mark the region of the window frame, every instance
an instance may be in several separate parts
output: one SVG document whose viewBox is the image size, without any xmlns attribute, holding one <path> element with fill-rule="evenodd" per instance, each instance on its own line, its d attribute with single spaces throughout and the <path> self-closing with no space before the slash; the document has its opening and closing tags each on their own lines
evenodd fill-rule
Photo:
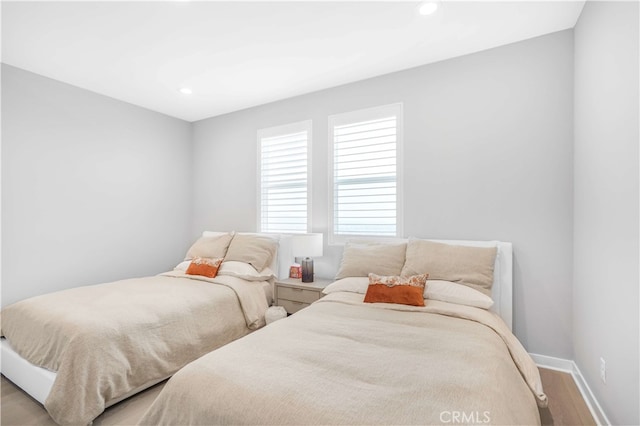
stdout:
<svg viewBox="0 0 640 426">
<path fill-rule="evenodd" d="M 367 108 L 328 116 L 328 149 L 329 153 L 328 164 L 329 193 L 328 202 L 328 245 L 343 245 L 350 239 L 389 241 L 401 239 L 403 235 L 404 216 L 403 199 L 404 183 L 403 144 L 403 103 L 399 102 L 375 107 Z M 396 235 L 392 236 L 349 234 L 335 234 L 335 222 L 334 211 L 336 194 L 334 176 L 335 172 L 334 155 L 335 142 L 334 127 L 343 125 L 385 118 L 393 115 L 396 117 Z"/>
<path fill-rule="evenodd" d="M 312 226 L 312 134 L 312 120 L 307 120 L 259 129 L 257 131 L 257 223 L 256 230 L 261 233 L 284 234 L 294 234 L 307 233 L 311 232 Z M 307 188 L 306 186 L 307 195 L 306 228 L 304 232 L 283 231 L 281 232 L 263 231 L 262 226 L 262 139 L 297 133 L 307 131 Z"/>
</svg>

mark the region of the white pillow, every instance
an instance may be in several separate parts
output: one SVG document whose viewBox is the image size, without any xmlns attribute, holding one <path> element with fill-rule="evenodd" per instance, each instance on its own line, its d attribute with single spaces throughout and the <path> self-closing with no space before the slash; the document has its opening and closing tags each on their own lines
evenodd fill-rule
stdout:
<svg viewBox="0 0 640 426">
<path fill-rule="evenodd" d="M 185 272 L 188 268 L 191 262 L 191 260 L 187 260 L 178 264 L 174 269 L 176 271 L 180 271 Z"/>
<path fill-rule="evenodd" d="M 478 291 L 466 286 L 452 282 L 440 280 L 427 280 L 424 293 L 424 298 L 486 309 L 492 308 L 494 302 L 490 297 Z M 349 292 L 362 294 L 366 294 L 369 283 L 368 277 L 348 277 L 337 281 L 327 286 L 323 291 L 324 295 L 336 292 Z"/>
<path fill-rule="evenodd" d="M 249 281 L 267 281 L 275 277 L 275 273 L 270 268 L 266 268 L 260 273 L 251 265 L 243 262 L 231 261 L 224 261 L 221 265 L 218 271 L 218 275 L 234 276 Z M 181 262 L 173 270 L 185 272 L 188 268 L 191 262 L 191 260 Z"/>
<path fill-rule="evenodd" d="M 438 280 L 427 280 L 424 293 L 425 299 L 430 299 L 485 309 L 491 308 L 494 302 L 490 297 L 476 290 L 464 285 L 448 281 Z"/>
<path fill-rule="evenodd" d="M 218 275 L 227 276 L 232 276 L 249 281 L 267 281 L 275 277 L 275 273 L 269 267 L 265 267 L 260 273 L 251 265 L 247 263 L 238 261 L 224 261 L 221 265 L 218 271 Z"/>
<path fill-rule="evenodd" d="M 369 277 L 348 277 L 336 281 L 330 284 L 324 288 L 323 293 L 328 294 L 336 292 L 349 292 L 362 294 L 366 294 L 368 288 L 369 282 Z"/>
</svg>

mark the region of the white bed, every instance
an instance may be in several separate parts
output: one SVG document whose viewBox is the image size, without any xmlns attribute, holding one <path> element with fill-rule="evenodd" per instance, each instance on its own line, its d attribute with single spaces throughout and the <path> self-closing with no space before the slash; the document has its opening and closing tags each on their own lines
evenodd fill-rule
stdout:
<svg viewBox="0 0 640 426">
<path fill-rule="evenodd" d="M 13 349 L 8 341 L 4 338 L 0 338 L 0 373 L 17 385 L 26 392 L 43 405 L 50 391 L 57 373 L 34 365 L 25 360 L 18 354 Z M 286 278 L 290 264 L 291 254 L 291 239 L 286 235 L 281 235 L 279 239 L 279 245 L 277 259 L 275 263 L 277 267 L 275 271 L 279 278 Z M 107 407 L 117 403 L 145 389 L 141 388 L 119 398 L 113 400 L 108 403 Z M 147 387 L 153 386 L 156 383 L 150 383 Z M 165 379 L 164 378 L 155 382 L 157 383 Z M 207 231 L 202 235 L 207 235 Z"/>
<path fill-rule="evenodd" d="M 10 344 L 5 338 L 0 338 L 0 355 L 1 373 L 11 381 L 43 405 L 50 392 L 56 377 L 56 372 L 45 369 L 31 364 L 14 351 Z M 106 403 L 105 408 L 113 405 L 135 394 L 164 380 L 169 377 L 165 377 L 154 382 L 150 382 L 118 398 L 112 400 Z"/>
<path fill-rule="evenodd" d="M 0 340 L 0 370 L 2 374 L 26 392 L 39 402 L 44 405 L 53 387 L 58 373 L 35 365 L 26 360 L 16 352 L 7 339 L 3 337 Z M 279 240 L 279 247 L 276 257 L 270 266 L 278 276 L 278 271 L 288 271 L 290 248 L 290 239 L 283 235 L 275 237 Z M 142 384 L 126 393 L 105 402 L 105 408 L 117 403 L 169 377 L 170 374 Z M 272 302 L 268 293 L 266 307 Z M 240 337 L 238 334 L 235 338 Z"/>
</svg>

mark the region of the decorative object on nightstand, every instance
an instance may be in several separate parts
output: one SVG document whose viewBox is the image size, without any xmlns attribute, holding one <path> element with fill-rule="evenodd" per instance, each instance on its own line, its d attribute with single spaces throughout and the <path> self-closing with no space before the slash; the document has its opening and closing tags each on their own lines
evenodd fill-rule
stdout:
<svg viewBox="0 0 640 426">
<path fill-rule="evenodd" d="M 300 279 L 302 275 L 301 269 L 301 265 L 300 265 L 296 263 L 290 267 L 290 269 L 289 278 Z"/>
<path fill-rule="evenodd" d="M 323 234 L 319 233 L 308 233 L 306 234 L 299 234 L 292 237 L 291 244 L 291 250 L 294 257 L 298 258 L 302 258 L 300 262 L 296 258 L 296 263 L 301 263 L 302 275 L 302 283 L 312 283 L 314 279 L 313 261 L 312 257 L 323 256 Z"/>
<path fill-rule="evenodd" d="M 276 280 L 275 285 L 275 295 L 276 305 L 281 306 L 286 309 L 287 313 L 292 314 L 308 306 L 323 296 L 322 291 L 326 286 L 333 282 L 333 280 L 318 278 L 312 283 L 304 283 L 298 279 L 290 279 Z"/>
</svg>

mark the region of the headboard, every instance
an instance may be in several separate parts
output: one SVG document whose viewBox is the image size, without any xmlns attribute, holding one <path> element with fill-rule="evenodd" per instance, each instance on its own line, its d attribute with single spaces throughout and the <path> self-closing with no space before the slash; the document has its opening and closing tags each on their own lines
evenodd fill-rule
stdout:
<svg viewBox="0 0 640 426">
<path fill-rule="evenodd" d="M 437 242 L 455 245 L 460 245 L 478 247 L 497 247 L 497 253 L 494 268 L 494 280 L 492 288 L 492 297 L 494 304 L 491 310 L 500 316 L 511 331 L 513 324 L 513 273 L 512 244 L 508 242 L 492 241 L 448 240 L 430 240 Z M 289 267 L 293 258 L 291 252 L 291 235 L 283 234 L 279 237 L 278 264 L 276 273 L 279 278 L 287 278 L 289 271 Z"/>
</svg>

